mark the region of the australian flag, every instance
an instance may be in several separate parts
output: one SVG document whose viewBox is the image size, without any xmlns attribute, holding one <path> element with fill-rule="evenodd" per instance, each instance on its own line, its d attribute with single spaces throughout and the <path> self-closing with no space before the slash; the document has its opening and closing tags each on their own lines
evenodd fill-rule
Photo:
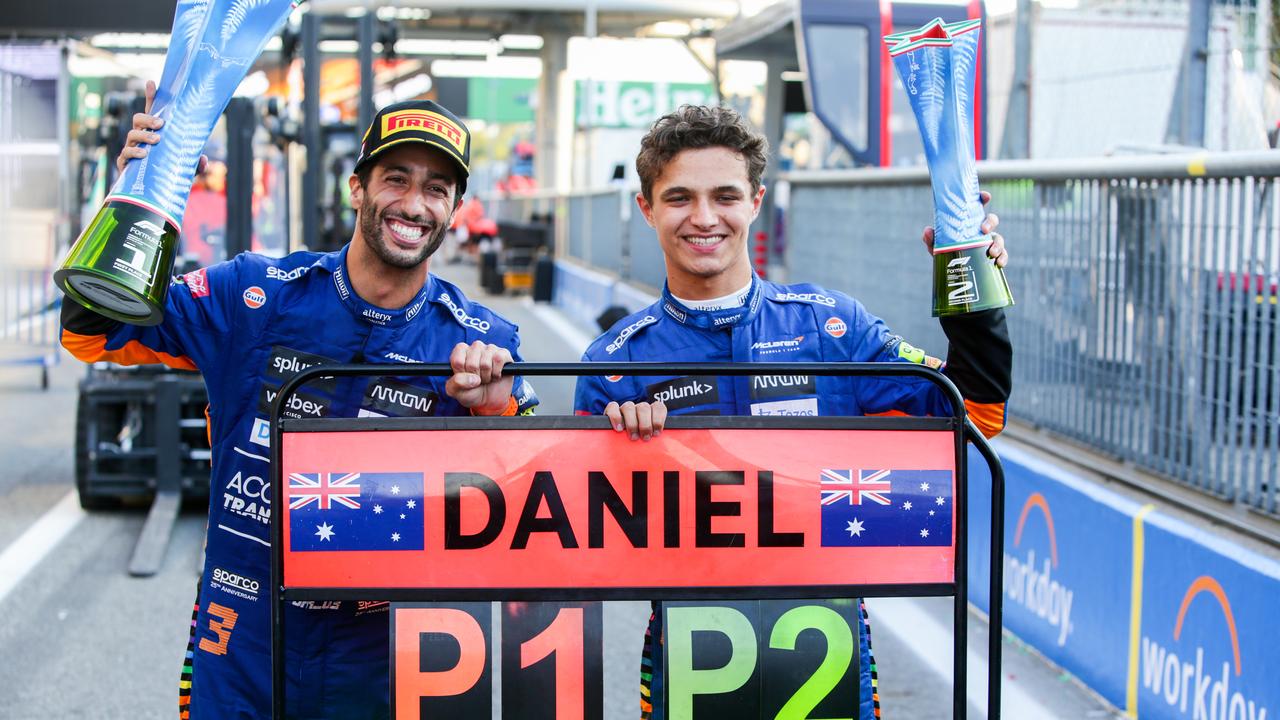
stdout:
<svg viewBox="0 0 1280 720">
<path fill-rule="evenodd" d="M 422 473 L 337 473 L 293 473 L 288 476 L 288 508 L 291 532 L 290 549 L 296 551 L 424 550 L 424 481 Z"/>
<path fill-rule="evenodd" d="M 952 472 L 948 470 L 822 469 L 821 474 L 821 542 L 823 546 L 874 547 L 912 546 L 949 546 L 952 542 Z"/>
</svg>

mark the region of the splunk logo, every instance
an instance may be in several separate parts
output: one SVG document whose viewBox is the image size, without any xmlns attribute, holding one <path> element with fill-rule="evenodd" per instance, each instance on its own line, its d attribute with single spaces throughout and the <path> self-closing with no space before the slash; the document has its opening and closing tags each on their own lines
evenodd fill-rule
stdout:
<svg viewBox="0 0 1280 720">
<path fill-rule="evenodd" d="M 1036 552 L 1030 548 L 1020 557 L 1005 551 L 1003 565 L 1005 594 L 1009 600 L 1021 605 L 1050 627 L 1057 630 L 1057 645 L 1062 646 L 1073 629 L 1070 621 L 1074 592 L 1054 578 L 1053 574 L 1059 564 L 1058 550 L 1053 518 L 1049 505 L 1042 494 L 1035 492 L 1030 495 L 1022 508 L 1014 536 L 1014 550 L 1020 547 L 1025 526 L 1031 510 L 1038 509 L 1043 516 L 1048 538 L 1049 552 L 1037 568 Z"/>
<path fill-rule="evenodd" d="M 1228 597 L 1220 584 L 1212 576 L 1204 575 L 1195 579 L 1186 590 L 1177 614 L 1172 636 L 1175 643 L 1180 640 L 1189 608 L 1199 596 L 1206 595 L 1216 602 L 1224 619 L 1230 644 L 1230 656 L 1221 660 L 1221 673 L 1215 672 L 1214 661 L 1222 657 L 1222 653 L 1208 653 L 1203 645 L 1196 645 L 1192 660 L 1190 647 L 1178 648 L 1188 656 L 1180 656 L 1175 649 L 1167 648 L 1144 635 L 1141 642 L 1141 670 L 1142 686 L 1174 708 L 1182 715 L 1204 720 L 1267 720 L 1267 709 L 1254 699 L 1244 696 L 1239 687 L 1243 669 L 1236 624 Z M 1237 687 L 1232 689 L 1233 676 Z"/>
</svg>

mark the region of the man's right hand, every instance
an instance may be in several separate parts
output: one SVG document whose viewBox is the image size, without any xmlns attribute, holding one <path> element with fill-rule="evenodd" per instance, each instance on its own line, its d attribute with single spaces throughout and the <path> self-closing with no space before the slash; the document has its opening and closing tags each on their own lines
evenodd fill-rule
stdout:
<svg viewBox="0 0 1280 720">
<path fill-rule="evenodd" d="M 660 401 L 654 402 L 633 402 L 629 401 L 620 405 L 616 402 L 610 402 L 606 407 L 604 413 L 615 431 L 628 433 L 633 441 L 639 439 L 646 441 L 660 434 L 664 428 L 667 415 L 665 404 Z"/>
<path fill-rule="evenodd" d="M 132 128 L 127 135 L 125 145 L 116 160 L 117 168 L 121 173 L 129 160 L 144 157 L 148 154 L 149 146 L 158 142 L 160 137 L 157 131 L 164 125 L 164 120 L 153 115 L 149 114 L 154 102 L 156 91 L 156 84 L 152 81 L 147 81 L 145 89 L 145 108 L 143 113 L 136 113 L 133 118 Z M 207 156 L 201 155 L 197 168 L 197 174 L 204 173 L 208 162 Z"/>
</svg>

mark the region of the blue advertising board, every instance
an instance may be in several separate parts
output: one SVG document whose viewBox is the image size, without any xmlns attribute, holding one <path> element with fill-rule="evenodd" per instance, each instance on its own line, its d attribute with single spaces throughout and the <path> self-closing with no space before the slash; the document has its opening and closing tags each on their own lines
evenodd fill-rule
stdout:
<svg viewBox="0 0 1280 720">
<path fill-rule="evenodd" d="M 1146 521 L 1140 624 L 1132 630 L 1138 651 L 1137 667 L 1130 680 L 1138 717 L 1165 719 L 1204 718 L 1208 720 L 1275 720 L 1280 712 L 1280 634 L 1276 619 L 1280 606 L 1280 564 L 1172 518 L 1152 514 Z"/>
</svg>

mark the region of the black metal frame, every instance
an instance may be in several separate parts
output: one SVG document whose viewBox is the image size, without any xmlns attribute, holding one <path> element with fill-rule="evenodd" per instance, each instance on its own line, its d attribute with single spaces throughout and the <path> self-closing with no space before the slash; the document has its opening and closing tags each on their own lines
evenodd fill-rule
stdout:
<svg viewBox="0 0 1280 720">
<path fill-rule="evenodd" d="M 555 600 L 686 599 L 723 598 L 760 599 L 865 596 L 877 597 L 953 596 L 953 718 L 967 718 L 968 564 L 968 497 L 966 440 L 975 444 L 991 470 L 992 484 L 987 708 L 990 720 L 1000 718 L 1000 698 L 1003 586 L 1001 568 L 1004 528 L 1004 478 L 1000 460 L 980 432 L 967 419 L 963 398 L 950 380 L 935 370 L 910 363 L 515 363 L 504 369 L 504 375 L 537 376 L 627 375 L 636 376 L 703 375 L 742 376 L 792 374 L 831 376 L 917 377 L 936 385 L 950 400 L 954 414 L 943 418 L 837 417 L 767 419 L 757 417 L 669 418 L 667 428 L 695 427 L 953 430 L 955 439 L 955 494 L 956 511 L 954 582 L 899 585 L 810 586 L 778 588 L 698 588 L 516 589 L 335 589 L 311 588 L 290 590 L 283 585 L 283 524 L 275 513 L 272 524 L 272 717 L 285 718 L 284 602 L 303 599 L 456 600 Z M 323 378 L 398 376 L 449 376 L 454 372 L 448 364 L 406 364 L 398 365 L 322 365 L 305 369 L 285 382 L 271 410 L 271 466 L 272 506 L 284 509 L 281 449 L 283 432 L 433 429 L 530 429 L 603 427 L 602 417 L 367 419 L 294 420 L 282 417 L 285 401 L 305 383 Z"/>
</svg>

